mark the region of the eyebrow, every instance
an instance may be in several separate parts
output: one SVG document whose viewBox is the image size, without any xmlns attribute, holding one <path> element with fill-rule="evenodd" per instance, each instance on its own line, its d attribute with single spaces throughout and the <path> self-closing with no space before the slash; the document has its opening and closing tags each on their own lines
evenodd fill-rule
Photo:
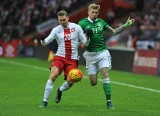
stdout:
<svg viewBox="0 0 160 116">
<path fill-rule="evenodd" d="M 61 21 L 65 21 L 67 19 L 60 19 L 62 20 L 58 20 Z"/>
</svg>

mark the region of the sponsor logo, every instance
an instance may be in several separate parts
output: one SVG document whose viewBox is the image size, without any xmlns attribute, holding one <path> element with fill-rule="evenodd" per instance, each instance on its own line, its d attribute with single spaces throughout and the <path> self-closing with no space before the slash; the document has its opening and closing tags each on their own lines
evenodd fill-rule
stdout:
<svg viewBox="0 0 160 116">
<path fill-rule="evenodd" d="M 138 52 L 135 53 L 134 62 L 134 66 L 148 67 L 153 68 L 157 68 L 158 62 L 158 58 L 156 57 L 143 57 L 139 56 Z"/>
<path fill-rule="evenodd" d="M 14 57 L 14 53 L 15 49 L 12 45 L 8 45 L 5 50 L 6 54 L 4 55 L 7 57 Z"/>
</svg>

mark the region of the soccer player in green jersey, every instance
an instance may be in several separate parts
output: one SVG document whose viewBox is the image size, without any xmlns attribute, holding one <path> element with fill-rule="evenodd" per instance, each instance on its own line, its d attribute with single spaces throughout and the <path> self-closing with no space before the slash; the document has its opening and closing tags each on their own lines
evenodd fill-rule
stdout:
<svg viewBox="0 0 160 116">
<path fill-rule="evenodd" d="M 96 4 L 90 4 L 88 8 L 88 18 L 85 18 L 79 21 L 79 25 L 81 26 L 84 32 L 90 36 L 90 42 L 88 46 L 84 48 L 86 48 L 86 50 L 83 55 L 86 61 L 86 66 L 88 77 L 89 75 L 90 83 L 93 87 L 94 86 L 97 84 L 97 74 L 99 70 L 101 70 L 103 83 L 103 89 L 105 93 L 107 102 L 106 103 L 108 109 L 114 109 L 114 108 L 111 101 L 111 88 L 109 75 L 109 71 L 111 68 L 111 56 L 109 52 L 106 48 L 106 47 L 103 35 L 103 31 L 107 31 L 112 34 L 114 35 L 118 34 L 124 30 L 125 29 L 129 27 L 134 23 L 134 19 L 132 19 L 128 18 L 127 22 L 123 25 L 122 26 L 115 29 L 114 29 L 108 25 L 105 21 L 99 18 L 98 17 L 100 6 Z"/>
</svg>

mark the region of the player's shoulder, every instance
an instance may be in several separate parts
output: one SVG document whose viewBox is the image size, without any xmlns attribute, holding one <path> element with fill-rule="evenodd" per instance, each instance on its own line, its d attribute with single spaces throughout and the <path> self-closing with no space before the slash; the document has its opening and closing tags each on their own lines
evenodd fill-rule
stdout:
<svg viewBox="0 0 160 116">
<path fill-rule="evenodd" d="M 61 26 L 62 25 L 58 25 L 58 26 L 53 27 L 51 31 L 51 33 L 55 33 L 60 30 Z"/>
<path fill-rule="evenodd" d="M 99 21 L 105 22 L 103 19 L 99 18 L 96 19 Z"/>
<path fill-rule="evenodd" d="M 79 28 L 80 26 L 78 24 L 71 22 L 69 22 L 70 27 L 72 27 Z"/>
<path fill-rule="evenodd" d="M 71 22 L 69 22 L 69 25 L 72 26 L 78 26 L 78 24 Z"/>
<path fill-rule="evenodd" d="M 89 20 L 86 18 L 84 18 L 80 20 L 79 23 L 87 22 Z"/>
<path fill-rule="evenodd" d="M 99 18 L 97 18 L 97 22 L 102 24 L 105 25 L 107 24 L 108 25 L 103 19 Z"/>
<path fill-rule="evenodd" d="M 58 25 L 53 28 L 57 29 L 63 27 L 60 25 Z"/>
<path fill-rule="evenodd" d="M 57 30 L 62 27 L 61 26 L 61 25 L 59 25 L 55 26 L 52 30 Z"/>
</svg>

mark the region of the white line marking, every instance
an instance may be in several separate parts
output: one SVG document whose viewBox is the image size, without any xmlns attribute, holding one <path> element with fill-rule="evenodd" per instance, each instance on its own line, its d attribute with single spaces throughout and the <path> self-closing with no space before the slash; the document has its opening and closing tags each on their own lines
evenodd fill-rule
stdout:
<svg viewBox="0 0 160 116">
<path fill-rule="evenodd" d="M 6 63 L 19 66 L 25 67 L 32 68 L 45 71 L 49 71 L 49 69 L 37 66 L 33 65 L 26 64 L 12 61 L 10 62 L 9 62 L 5 60 L 0 60 L 0 62 L 5 63 Z M 160 90 L 150 89 L 152 88 L 147 88 L 139 86 L 137 86 L 129 84 L 122 83 L 113 81 L 111 81 L 111 83 L 123 86 L 127 86 L 128 87 L 140 89 L 149 91 L 154 92 L 160 93 Z M 102 81 L 102 79 L 98 79 L 98 81 Z M 84 76 L 84 78 L 89 78 L 86 76 Z"/>
</svg>

